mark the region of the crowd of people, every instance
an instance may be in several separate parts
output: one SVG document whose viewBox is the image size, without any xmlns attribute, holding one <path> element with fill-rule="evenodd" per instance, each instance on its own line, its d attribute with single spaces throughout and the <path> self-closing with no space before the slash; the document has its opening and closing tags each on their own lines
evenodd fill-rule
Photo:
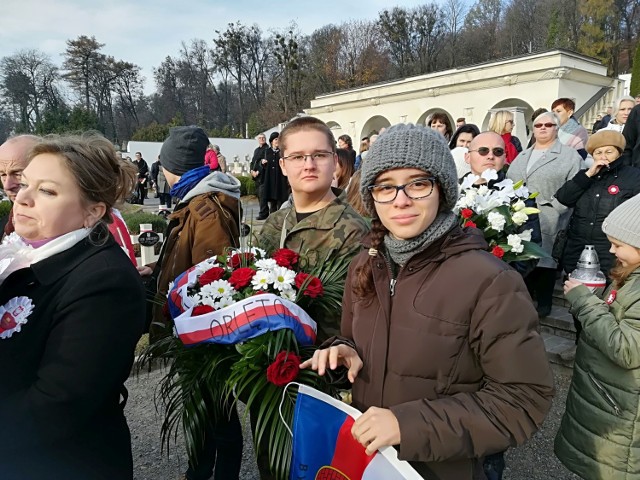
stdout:
<svg viewBox="0 0 640 480">
<path fill-rule="evenodd" d="M 615 103 L 609 121 L 590 135 L 574 116 L 575 103 L 564 97 L 533 113 L 530 144 L 513 136 L 515 116 L 507 110 L 493 111 L 487 132 L 441 111 L 430 116 L 423 125 L 397 124 L 373 133 L 355 143 L 347 134 L 335 139 L 329 126 L 314 117 L 297 117 L 277 133 L 259 135 L 250 170 L 258 188 L 260 229 L 254 241 L 269 253 L 283 247 L 304 254 L 311 268 L 333 257 L 350 261 L 340 315 L 318 318 L 317 351 L 300 367 L 313 369 L 352 391 L 353 404 L 364 413 L 353 425 L 352 436 L 370 453 L 390 445 L 426 479 L 501 479 L 505 466 L 504 451 L 527 441 L 542 425 L 554 395 L 553 377 L 538 328 L 539 319 L 550 314 L 555 283 L 574 269 L 584 245 L 594 245 L 609 284 L 601 299 L 569 275 L 563 287 L 578 329 L 574 374 L 554 451 L 568 469 L 588 480 L 640 477 L 636 455 L 640 368 L 640 147 L 640 107 L 624 96 Z M 133 162 L 121 158 L 109 142 L 95 132 L 76 136 L 17 136 L 0 145 L 0 180 L 12 203 L 9 215 L 2 219 L 0 253 L 0 356 L 6 371 L 0 390 L 0 438 L 10 451 L 3 461 L 1 478 L 132 479 L 131 436 L 122 410 L 128 398 L 124 384 L 132 365 L 135 346 L 145 331 L 153 344 L 173 332 L 164 303 L 172 280 L 193 265 L 240 245 L 242 211 L 239 180 L 227 172 L 224 158 L 199 126 L 172 127 L 151 170 L 138 152 Z M 504 180 L 523 181 L 535 196 L 527 201 L 538 210 L 523 227 L 548 255 L 542 259 L 507 263 L 492 254 L 481 230 L 462 226 L 455 211 L 461 182 L 470 177 L 476 189 L 498 189 Z M 144 201 L 150 182 L 169 204 L 175 199 L 160 256 L 154 264 L 138 266 L 124 254 L 110 225 L 119 218 L 117 207 L 127 200 Z M 235 407 L 218 398 L 202 398 L 212 416 L 199 449 L 183 477 L 190 480 L 239 478 L 244 438 Z M 261 479 L 275 478 L 268 466 L 269 444 L 257 444 L 256 458 Z M 482 176 L 489 169 L 497 172 L 491 181 Z"/>
</svg>

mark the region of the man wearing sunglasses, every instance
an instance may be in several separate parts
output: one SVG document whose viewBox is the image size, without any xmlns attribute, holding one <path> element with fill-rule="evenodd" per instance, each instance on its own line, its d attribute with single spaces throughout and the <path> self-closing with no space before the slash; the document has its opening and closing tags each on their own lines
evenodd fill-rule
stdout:
<svg viewBox="0 0 640 480">
<path fill-rule="evenodd" d="M 469 146 L 469 150 L 465 155 L 465 161 L 469 164 L 472 174 L 480 176 L 485 170 L 490 169 L 500 171 L 503 167 L 506 159 L 505 154 L 505 145 L 501 136 L 492 132 L 484 132 L 474 138 Z"/>
</svg>

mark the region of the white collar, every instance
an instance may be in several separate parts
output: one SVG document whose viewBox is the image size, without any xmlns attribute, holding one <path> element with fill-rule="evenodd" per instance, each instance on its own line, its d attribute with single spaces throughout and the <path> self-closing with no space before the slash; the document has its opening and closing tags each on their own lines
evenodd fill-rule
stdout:
<svg viewBox="0 0 640 480">
<path fill-rule="evenodd" d="M 68 233 L 54 239 L 42 246 L 36 249 L 25 243 L 19 235 L 14 232 L 4 238 L 0 246 L 0 284 L 13 272 L 23 268 L 26 268 L 45 259 L 69 249 L 88 236 L 91 231 L 89 228 L 82 228 Z"/>
</svg>

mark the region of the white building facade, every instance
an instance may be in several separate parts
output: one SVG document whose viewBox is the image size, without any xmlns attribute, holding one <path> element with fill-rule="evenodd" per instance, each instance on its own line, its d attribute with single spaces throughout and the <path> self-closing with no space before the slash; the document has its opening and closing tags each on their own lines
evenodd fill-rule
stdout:
<svg viewBox="0 0 640 480">
<path fill-rule="evenodd" d="M 331 127 L 336 138 L 345 133 L 352 137 L 356 150 L 360 139 L 396 123 L 424 123 L 426 118 L 437 111 L 444 111 L 449 117 L 455 130 L 455 120 L 463 116 L 467 123 L 475 123 L 481 130 L 486 130 L 492 111 L 504 109 L 511 111 L 515 119 L 514 134 L 522 140 L 527 139 L 533 111 L 541 107 L 551 110 L 551 104 L 556 98 L 567 97 L 575 101 L 580 122 L 589 130 L 597 115 L 623 93 L 624 82 L 608 77 L 606 67 L 598 60 L 568 51 L 556 50 L 547 52 L 433 73 L 322 95 L 315 98 L 305 113 L 319 118 Z"/>
</svg>

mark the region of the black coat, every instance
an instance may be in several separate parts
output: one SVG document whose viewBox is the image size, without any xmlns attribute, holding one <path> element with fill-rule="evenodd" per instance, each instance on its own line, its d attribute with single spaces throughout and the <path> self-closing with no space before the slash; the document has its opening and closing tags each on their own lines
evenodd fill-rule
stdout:
<svg viewBox="0 0 640 480">
<path fill-rule="evenodd" d="M 286 176 L 283 174 L 279 164 L 280 154 L 280 150 L 274 150 L 272 147 L 265 150 L 265 157 L 267 162 L 263 167 L 263 173 L 264 195 L 266 200 L 270 200 L 283 202 L 286 201 L 289 195 L 289 188 Z"/>
<path fill-rule="evenodd" d="M 602 230 L 603 221 L 612 210 L 622 203 L 640 192 L 640 170 L 623 164 L 623 160 L 620 158 L 611 164 L 609 169 L 604 168 L 596 175 L 592 177 L 586 177 L 586 170 L 581 170 L 561 187 L 555 196 L 558 201 L 569 208 L 574 208 L 569 225 L 567 241 L 563 255 L 560 263 L 564 270 L 569 273 L 574 270 L 580 255 L 585 245 L 594 245 L 600 261 L 601 269 L 606 276 L 615 262 L 615 257 L 609 252 L 610 243 Z"/>
<path fill-rule="evenodd" d="M 20 331 L 0 340 L 0 360 L 3 370 L 0 386 L 0 441 L 5 448 L 0 473 L 2 480 L 60 479 L 64 480 L 131 479 L 133 475 L 130 436 L 120 399 L 133 362 L 134 349 L 144 329 L 145 296 L 140 277 L 128 258 L 110 237 L 104 246 L 93 246 L 86 239 L 67 250 L 11 274 L 0 286 L 0 306 L 16 297 L 27 296 L 35 307 Z"/>
<path fill-rule="evenodd" d="M 264 145 L 256 148 L 253 155 L 250 166 L 250 171 L 256 171 L 260 174 L 258 176 L 254 177 L 254 181 L 261 185 L 264 175 L 263 167 L 260 161 L 265 158 L 267 149 L 270 147 L 265 143 Z"/>
<path fill-rule="evenodd" d="M 626 146 L 622 156 L 624 164 L 640 168 L 640 105 L 636 105 L 630 113 L 624 128 L 623 132 L 626 142 Z"/>
<path fill-rule="evenodd" d="M 160 163 L 161 162 L 157 161 L 151 165 L 151 178 L 155 184 L 157 184 L 159 172 L 160 170 Z"/>
</svg>

